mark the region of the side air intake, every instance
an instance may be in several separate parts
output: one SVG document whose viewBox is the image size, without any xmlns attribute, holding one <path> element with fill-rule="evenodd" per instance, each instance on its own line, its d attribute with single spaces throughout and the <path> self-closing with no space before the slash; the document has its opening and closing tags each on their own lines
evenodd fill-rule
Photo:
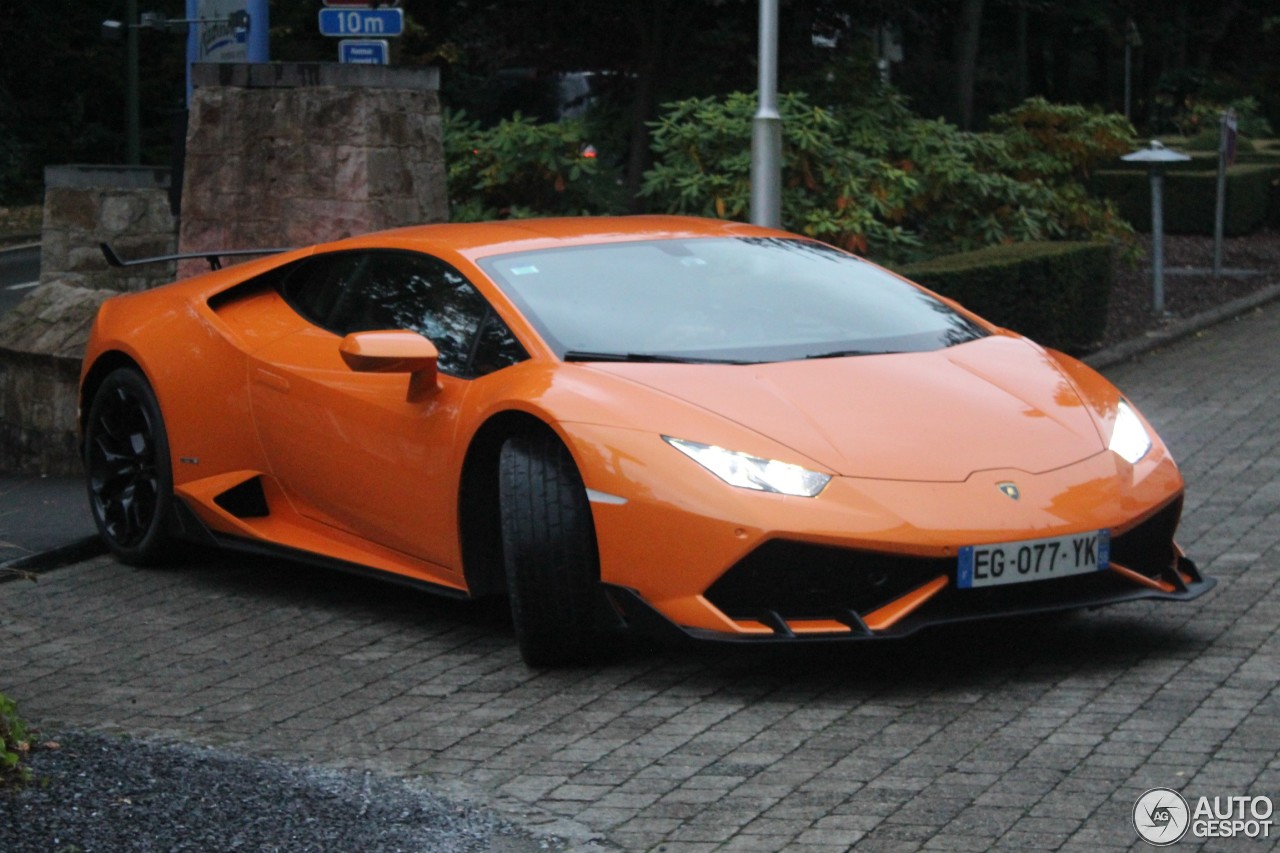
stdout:
<svg viewBox="0 0 1280 853">
<path fill-rule="evenodd" d="M 213 500 L 219 507 L 238 518 L 259 518 L 268 516 L 271 512 L 259 477 L 255 476 L 216 496 Z"/>
</svg>

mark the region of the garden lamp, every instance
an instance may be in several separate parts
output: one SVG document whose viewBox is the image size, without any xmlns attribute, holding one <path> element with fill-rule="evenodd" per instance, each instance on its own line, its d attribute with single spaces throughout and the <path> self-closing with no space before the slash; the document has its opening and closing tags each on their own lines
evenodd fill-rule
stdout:
<svg viewBox="0 0 1280 853">
<path fill-rule="evenodd" d="M 1163 192 L 1164 172 L 1170 163 L 1190 161 L 1191 156 L 1167 148 L 1157 140 L 1151 140 L 1150 146 L 1120 157 L 1125 162 L 1145 164 L 1148 168 L 1151 183 L 1152 199 L 1152 259 L 1154 298 L 1153 310 L 1158 315 L 1163 315 L 1165 311 L 1163 273 L 1164 261 L 1163 232 Z"/>
</svg>

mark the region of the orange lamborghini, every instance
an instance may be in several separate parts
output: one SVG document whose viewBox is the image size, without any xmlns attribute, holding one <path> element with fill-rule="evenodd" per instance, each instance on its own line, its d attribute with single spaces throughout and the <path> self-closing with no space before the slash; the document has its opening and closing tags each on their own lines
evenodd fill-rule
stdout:
<svg viewBox="0 0 1280 853">
<path fill-rule="evenodd" d="M 533 666 L 592 659 L 620 625 L 714 640 L 793 643 L 896 637 L 944 621 L 1094 606 L 1140 598 L 1190 600 L 1212 587 L 1174 542 L 1184 483 L 1165 446 L 1134 406 L 1100 375 L 855 256 L 797 235 L 735 223 L 668 217 L 540 220 L 404 228 L 273 255 L 104 303 L 92 331 L 81 377 L 81 423 L 89 496 L 98 529 L 116 556 L 134 564 L 162 560 L 182 540 L 196 539 L 380 575 L 458 596 L 507 595 L 522 655 Z"/>
</svg>

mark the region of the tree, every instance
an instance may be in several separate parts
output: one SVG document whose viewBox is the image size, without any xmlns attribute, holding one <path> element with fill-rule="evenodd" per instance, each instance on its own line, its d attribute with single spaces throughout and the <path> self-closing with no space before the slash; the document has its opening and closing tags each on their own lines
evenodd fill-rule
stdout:
<svg viewBox="0 0 1280 853">
<path fill-rule="evenodd" d="M 118 163 L 124 161 L 125 44 L 104 41 L 100 31 L 105 18 L 124 18 L 124 0 L 50 0 L 38 3 L 11 4 L 0 17 L 0 55 L 5 56 L 0 90 L 0 203 L 35 202 L 40 196 L 43 165 L 75 162 Z M 183 40 L 166 34 L 143 32 L 140 44 L 144 163 L 169 165 L 173 117 L 183 98 Z M 181 17 L 181 3 L 170 1 L 155 4 L 170 15 Z"/>
<path fill-rule="evenodd" d="M 961 0 L 957 24 L 955 29 L 957 65 L 956 77 L 957 91 L 957 111 L 961 128 L 967 130 L 973 125 L 974 93 L 984 1 L 980 0 Z"/>
</svg>

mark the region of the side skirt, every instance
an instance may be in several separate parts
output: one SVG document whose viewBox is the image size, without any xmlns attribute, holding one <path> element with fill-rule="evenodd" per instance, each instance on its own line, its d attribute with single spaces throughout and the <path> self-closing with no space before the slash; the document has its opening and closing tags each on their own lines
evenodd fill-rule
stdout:
<svg viewBox="0 0 1280 853">
<path fill-rule="evenodd" d="M 175 537 L 198 545 L 209 546 L 252 555 L 283 559 L 356 576 L 395 584 L 456 600 L 473 600 L 472 596 L 463 591 L 371 567 L 285 546 L 215 532 L 206 526 L 187 505 L 180 495 L 176 497 L 170 530 Z"/>
</svg>

